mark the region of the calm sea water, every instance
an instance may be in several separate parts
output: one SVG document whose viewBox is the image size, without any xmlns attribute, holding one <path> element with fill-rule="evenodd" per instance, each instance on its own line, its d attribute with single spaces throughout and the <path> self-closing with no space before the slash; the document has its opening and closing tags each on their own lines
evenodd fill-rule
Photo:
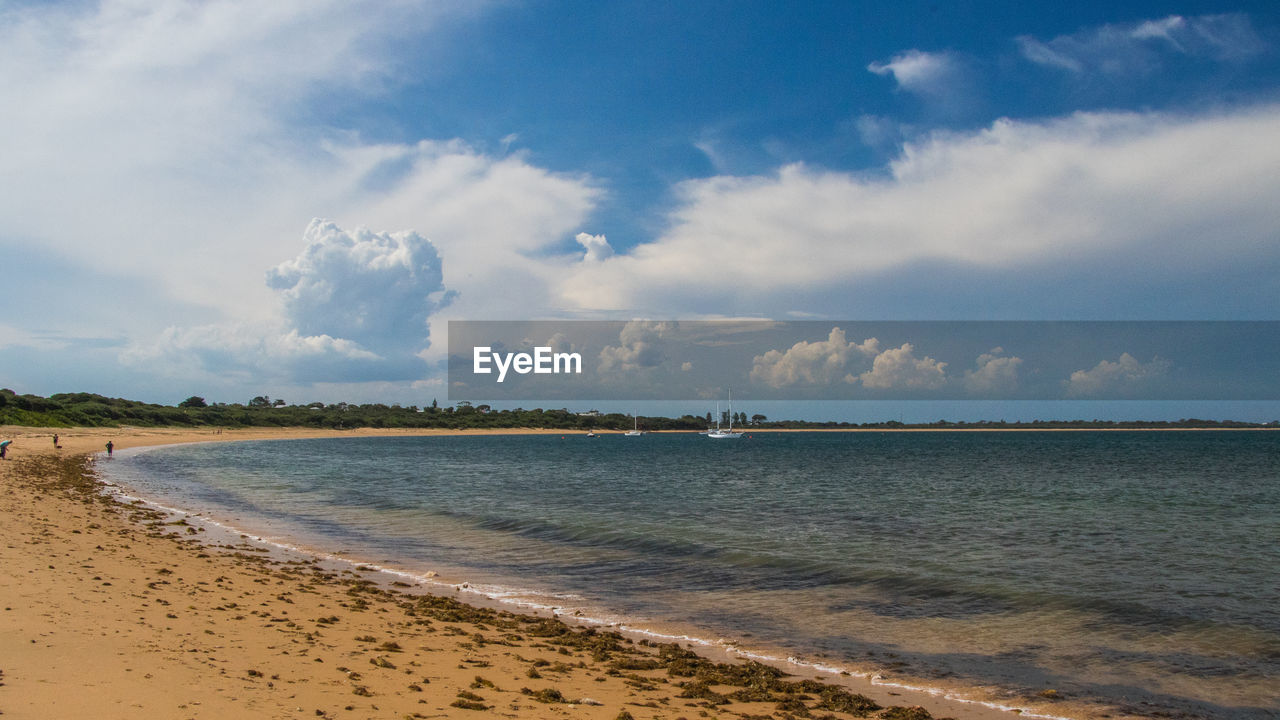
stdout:
<svg viewBox="0 0 1280 720">
<path fill-rule="evenodd" d="M 122 456 L 102 465 L 110 479 L 171 505 L 200 510 L 244 528 L 417 573 L 437 571 L 445 578 L 628 624 L 738 641 L 745 647 L 847 669 L 879 668 L 932 683 L 1034 694 L 1049 687 L 1076 700 L 1099 700 L 1145 714 L 1172 712 L 1223 718 L 1280 718 L 1280 432 L 994 432 L 990 433 L 762 433 L 737 441 L 714 441 L 695 435 L 587 438 L 577 435 L 308 440 L 178 446 Z"/>
</svg>

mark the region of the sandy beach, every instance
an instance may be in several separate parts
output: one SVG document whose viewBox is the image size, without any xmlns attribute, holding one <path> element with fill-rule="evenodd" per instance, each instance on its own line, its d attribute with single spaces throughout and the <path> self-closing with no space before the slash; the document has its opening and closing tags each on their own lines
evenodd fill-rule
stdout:
<svg viewBox="0 0 1280 720">
<path fill-rule="evenodd" d="M 701 717 L 786 718 L 1010 718 L 1014 713 L 876 686 L 859 678 L 785 676 L 771 667 L 701 658 L 680 645 L 663 645 L 537 616 L 467 605 L 448 597 L 432 596 L 367 568 L 328 566 L 306 556 L 281 556 L 243 539 L 211 540 L 203 530 L 139 504 L 127 504 L 103 494 L 93 474 L 94 457 L 109 439 L 117 449 L 171 443 L 274 438 L 443 433 L 437 432 L 273 430 L 58 429 L 60 449 L 54 446 L 50 429 L 4 427 L 0 437 L 14 440 L 0 474 L 0 714 L 7 718 L 405 718 L 474 717 L 488 713 L 521 718 L 687 719 Z M 1071 715 L 1066 708 L 1045 702 L 1052 715 Z"/>
</svg>

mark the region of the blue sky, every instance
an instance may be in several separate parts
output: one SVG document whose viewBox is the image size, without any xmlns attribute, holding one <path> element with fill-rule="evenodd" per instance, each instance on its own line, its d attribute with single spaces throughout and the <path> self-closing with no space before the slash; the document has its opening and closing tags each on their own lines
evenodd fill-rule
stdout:
<svg viewBox="0 0 1280 720">
<path fill-rule="evenodd" d="M 445 323 L 451 319 L 1186 320 L 1274 320 L 1280 294 L 1280 11 L 1271 3 L 1075 3 L 589 3 L 104 2 L 0 4 L 0 246 L 8 272 L 0 289 L 0 385 L 39 394 L 85 390 L 168 403 L 196 394 L 231 402 L 266 393 L 293 401 L 382 401 L 421 405 L 444 395 Z"/>
</svg>

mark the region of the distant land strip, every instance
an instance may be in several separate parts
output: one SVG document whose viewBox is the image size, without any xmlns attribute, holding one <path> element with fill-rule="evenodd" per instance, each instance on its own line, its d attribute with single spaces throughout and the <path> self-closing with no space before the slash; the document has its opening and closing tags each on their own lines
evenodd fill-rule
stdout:
<svg viewBox="0 0 1280 720">
<path fill-rule="evenodd" d="M 462 401 L 447 407 L 386 404 L 313 403 L 296 406 L 261 395 L 244 404 L 210 403 L 195 395 L 173 406 L 109 397 L 91 393 L 62 393 L 44 397 L 0 389 L 0 425 L 58 428 L 71 427 L 174 427 L 203 428 L 295 427 L 339 430 L 368 428 L 405 429 L 499 430 L 523 428 L 534 429 L 628 431 L 636 426 L 645 431 L 700 431 L 715 423 L 710 413 L 704 416 L 686 415 L 675 418 L 659 416 L 633 416 L 621 413 L 573 412 L 566 409 L 527 409 L 501 410 Z M 954 421 L 940 420 L 928 423 L 889 421 L 859 423 L 776 419 L 736 412 L 733 424 L 747 430 L 988 430 L 1114 429 L 1280 429 L 1280 420 L 1266 423 L 1188 418 L 1175 421 L 1112 420 Z"/>
</svg>

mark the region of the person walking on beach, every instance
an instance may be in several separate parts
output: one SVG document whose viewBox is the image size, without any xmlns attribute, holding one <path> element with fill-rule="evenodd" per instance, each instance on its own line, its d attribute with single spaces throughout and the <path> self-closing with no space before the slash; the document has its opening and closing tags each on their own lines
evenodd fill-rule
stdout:
<svg viewBox="0 0 1280 720">
<path fill-rule="evenodd" d="M 60 448 L 59 441 L 59 435 L 55 432 L 52 437 L 54 448 Z"/>
<path fill-rule="evenodd" d="M 106 444 L 106 449 L 109 457 L 112 456 L 113 450 L 113 442 L 109 440 Z"/>
<path fill-rule="evenodd" d="M 7 450 L 8 446 L 13 441 L 5 440 L 0 442 L 0 460 L 6 459 Z"/>
</svg>

